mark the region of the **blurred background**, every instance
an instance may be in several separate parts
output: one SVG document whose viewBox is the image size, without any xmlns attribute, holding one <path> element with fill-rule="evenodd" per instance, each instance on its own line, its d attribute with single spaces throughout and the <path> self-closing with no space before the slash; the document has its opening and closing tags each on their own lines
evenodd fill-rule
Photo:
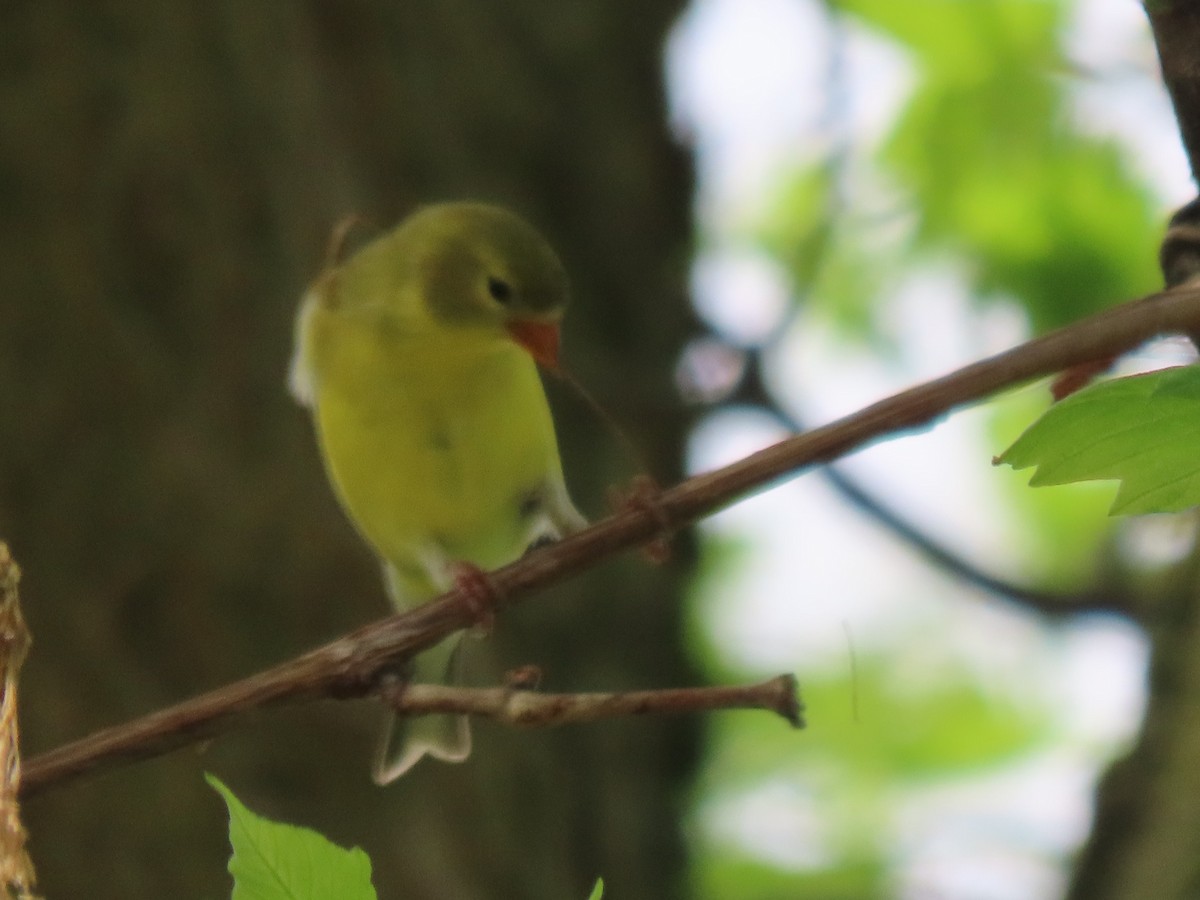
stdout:
<svg viewBox="0 0 1200 900">
<path fill-rule="evenodd" d="M 35 641 L 22 684 L 24 753 L 32 755 L 273 664 L 387 613 L 376 566 L 339 511 L 319 466 L 308 421 L 283 390 L 295 302 L 322 265 L 329 229 L 349 212 L 386 226 L 423 201 L 472 197 L 507 204 L 537 224 L 560 250 L 575 285 L 563 354 L 576 375 L 626 427 L 658 480 L 669 483 L 1159 285 L 1155 254 L 1167 214 L 1193 194 L 1143 11 L 1133 0 L 718 0 L 617 2 L 184 4 L 109 0 L 92 4 L 8 2 L 0 15 L 0 530 L 24 570 L 23 603 Z M 1151 836 L 1187 830 L 1140 807 L 1139 753 L 1173 720 L 1154 703 L 1194 699 L 1169 678 L 1146 679 L 1189 644 L 1164 644 L 1162 624 L 1195 604 L 1195 531 L 1191 515 L 1108 521 L 1109 485 L 1028 490 L 1026 476 L 990 464 L 1049 401 L 1037 384 L 739 504 L 677 539 L 668 565 L 622 557 L 515 610 L 473 651 L 479 678 L 536 662 L 549 690 L 609 690 L 743 680 L 796 671 L 809 712 L 805 733 L 753 712 L 516 733 L 481 723 L 474 757 L 461 767 L 426 764 L 384 791 L 367 778 L 380 715 L 373 702 L 325 703 L 266 713 L 200 748 L 55 788 L 24 806 L 42 887 L 48 897 L 220 897 L 229 891 L 224 806 L 200 776 L 214 771 L 255 810 L 367 850 L 381 898 L 585 897 L 599 875 L 613 898 L 1047 898 L 1086 895 L 1108 859 L 1141 859 Z M 590 517 L 604 515 L 606 491 L 637 473 L 624 450 L 576 397 L 550 384 L 572 492 Z M 1187 358 L 1178 343 L 1141 351 L 1126 365 L 1147 368 Z M 1092 800 L 1102 772 L 1131 748 L 1116 788 Z"/>
</svg>

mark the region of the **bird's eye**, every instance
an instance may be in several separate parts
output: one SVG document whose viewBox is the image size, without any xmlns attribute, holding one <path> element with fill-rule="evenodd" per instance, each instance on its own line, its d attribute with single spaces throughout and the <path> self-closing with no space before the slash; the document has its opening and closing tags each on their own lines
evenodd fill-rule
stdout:
<svg viewBox="0 0 1200 900">
<path fill-rule="evenodd" d="M 510 300 L 512 296 L 512 289 L 509 283 L 499 278 L 491 277 L 488 280 L 488 290 L 493 299 L 502 304 L 507 304 Z"/>
</svg>

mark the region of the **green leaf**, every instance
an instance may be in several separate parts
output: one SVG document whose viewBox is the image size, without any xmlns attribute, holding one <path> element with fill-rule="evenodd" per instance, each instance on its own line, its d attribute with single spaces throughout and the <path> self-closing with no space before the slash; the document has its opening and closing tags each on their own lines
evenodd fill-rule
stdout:
<svg viewBox="0 0 1200 900">
<path fill-rule="evenodd" d="M 346 850 L 333 844 L 315 831 L 262 818 L 252 812 L 215 776 L 206 773 L 206 780 L 225 799 L 230 815 L 230 839 L 233 851 L 228 868 L 234 879 L 232 900 L 375 900 L 376 894 L 371 882 L 371 861 L 360 848 Z"/>
<path fill-rule="evenodd" d="M 1086 482 L 1029 490 L 1029 473 L 999 466 L 994 472 L 993 486 L 1004 507 L 989 512 L 1003 528 L 1003 539 L 1012 549 L 1014 563 L 1028 583 L 1065 594 L 1077 591 L 1095 578 L 1096 555 L 1110 538 L 1113 522 L 1106 517 L 1113 495 L 1111 487 L 1103 482 Z M 1047 392 L 1044 384 L 1008 392 L 996 398 L 976 414 L 986 423 L 983 439 L 996 448 L 1005 448 L 1047 409 Z"/>
<path fill-rule="evenodd" d="M 604 884 L 602 878 L 598 878 L 594 887 L 588 899 L 589 900 L 600 900 L 603 896 Z"/>
<path fill-rule="evenodd" d="M 1082 390 L 1050 408 L 996 461 L 1016 468 L 1038 467 L 1029 484 L 1033 486 L 1099 480 L 1118 480 L 1121 484 L 1109 514 L 1131 515 L 1179 511 L 1200 504 L 1200 366 L 1192 365 L 1110 380 Z"/>
</svg>

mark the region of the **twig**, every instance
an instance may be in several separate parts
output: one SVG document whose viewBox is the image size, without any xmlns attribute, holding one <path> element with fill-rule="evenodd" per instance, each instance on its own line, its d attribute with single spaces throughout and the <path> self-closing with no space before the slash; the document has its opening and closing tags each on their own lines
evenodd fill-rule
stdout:
<svg viewBox="0 0 1200 900">
<path fill-rule="evenodd" d="M 625 509 L 558 543 L 530 554 L 490 575 L 502 607 L 522 601 L 533 591 L 579 573 L 618 552 L 660 537 L 665 523 L 677 529 L 796 474 L 888 436 L 922 427 L 952 410 L 1004 389 L 1085 361 L 1125 352 L 1160 334 L 1200 330 L 1200 288 L 1184 287 L 1156 294 L 1105 311 L 1057 331 L 892 396 L 830 424 L 790 438 L 718 470 L 698 475 L 660 493 L 654 512 L 641 505 Z M 31 760 L 25 767 L 23 797 L 87 771 L 159 755 L 216 734 L 237 715 L 261 708 L 318 697 L 364 695 L 375 690 L 381 676 L 450 633 L 472 625 L 472 606 L 455 590 L 407 613 L 384 619 L 275 667 L 122 726 L 109 728 Z"/>
<path fill-rule="evenodd" d="M 528 727 L 551 727 L 566 724 L 590 722 L 620 716 L 658 714 L 679 714 L 726 709 L 761 709 L 775 712 L 796 728 L 803 728 L 802 709 L 794 676 L 786 674 L 758 684 L 606 693 L 545 693 L 508 687 L 468 688 L 426 684 L 408 684 L 383 699 L 400 714 L 459 713 L 486 717 L 511 726 Z"/>
</svg>

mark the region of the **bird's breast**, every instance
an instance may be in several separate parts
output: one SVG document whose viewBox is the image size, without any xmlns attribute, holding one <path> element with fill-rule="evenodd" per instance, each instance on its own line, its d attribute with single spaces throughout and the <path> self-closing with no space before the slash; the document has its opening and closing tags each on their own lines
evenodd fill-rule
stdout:
<svg viewBox="0 0 1200 900">
<path fill-rule="evenodd" d="M 545 396 L 533 362 L 518 346 L 502 340 L 465 346 L 445 341 L 383 340 L 377 335 L 367 335 L 334 351 L 340 358 L 334 366 L 324 365 L 318 395 L 317 418 L 324 458 L 342 503 L 361 532 L 383 557 L 398 562 L 431 542 L 450 555 L 487 567 L 510 561 L 522 552 L 527 533 L 525 505 L 558 470 L 558 453 Z"/>
</svg>

